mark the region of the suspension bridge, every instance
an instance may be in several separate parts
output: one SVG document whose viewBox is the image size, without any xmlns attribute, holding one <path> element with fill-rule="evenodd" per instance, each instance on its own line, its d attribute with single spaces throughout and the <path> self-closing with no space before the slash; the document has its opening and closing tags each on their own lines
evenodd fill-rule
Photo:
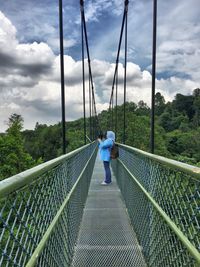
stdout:
<svg viewBox="0 0 200 267">
<path fill-rule="evenodd" d="M 97 132 L 101 131 L 100 122 L 97 115 L 87 33 L 84 11 L 84 2 L 80 1 L 81 12 L 83 84 L 84 146 L 66 154 L 65 141 L 64 79 L 63 54 L 62 9 L 62 1 L 60 2 L 61 85 L 62 99 L 63 139 L 63 155 L 0 182 L 0 266 L 28 266 L 61 267 L 67 266 L 76 267 L 97 266 L 101 267 L 106 266 L 126 267 L 131 266 L 142 267 L 150 266 L 183 267 L 181 266 L 193 267 L 200 266 L 200 168 L 192 166 L 159 156 L 153 154 L 154 150 L 154 100 L 152 100 L 151 143 L 151 154 L 126 145 L 125 131 L 126 127 L 126 83 L 127 25 L 128 1 L 124 1 L 124 10 L 109 108 L 111 116 L 107 125 L 117 133 L 117 115 L 113 115 L 114 97 L 117 108 L 118 63 L 123 33 L 125 32 L 124 95 L 124 127 L 123 144 L 119 144 L 119 158 L 111 162 L 113 183 L 107 187 L 100 186 L 103 176 L 103 168 L 98 156 L 98 146 L 96 140 L 86 144 L 85 84 L 84 61 L 84 42 L 87 50 L 89 74 L 90 115 L 89 128 L 90 139 L 94 140 Z M 154 9 L 152 83 L 152 97 L 155 92 L 156 7 L 156 1 L 154 1 Z"/>
</svg>

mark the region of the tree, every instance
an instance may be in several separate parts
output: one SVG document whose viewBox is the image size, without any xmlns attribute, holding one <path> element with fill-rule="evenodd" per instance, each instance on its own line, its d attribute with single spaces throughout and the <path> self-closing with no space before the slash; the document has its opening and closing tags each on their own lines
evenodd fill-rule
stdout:
<svg viewBox="0 0 200 267">
<path fill-rule="evenodd" d="M 55 127 L 56 126 L 52 126 L 45 128 L 42 132 L 38 141 L 38 145 L 40 149 L 40 155 L 42 155 L 43 160 L 46 161 L 57 157 L 61 155 L 61 154 L 58 153 L 59 149 L 62 148 L 62 133 L 61 128 Z"/>
<path fill-rule="evenodd" d="M 24 120 L 23 120 L 22 116 L 15 113 L 13 114 L 9 117 L 9 119 L 8 124 L 7 122 L 9 128 L 5 131 L 8 133 L 15 136 L 18 135 L 23 128 L 23 124 Z"/>
<path fill-rule="evenodd" d="M 140 116 L 148 116 L 150 113 L 150 109 L 146 103 L 142 100 L 140 100 L 137 105 L 136 114 Z"/>
<path fill-rule="evenodd" d="M 134 112 L 136 110 L 137 106 L 134 102 L 128 102 L 130 103 L 126 103 L 126 110 L 130 112 Z"/>
<path fill-rule="evenodd" d="M 199 128 L 200 122 L 200 89 L 196 88 L 191 95 L 185 96 L 178 93 L 174 101 L 165 103 L 164 97 L 158 92 L 155 97 L 156 118 L 155 119 L 155 153 L 160 155 L 174 157 L 179 155 L 185 159 L 192 157 L 198 162 L 200 159 L 200 146 L 199 142 L 200 138 Z M 14 166 L 16 152 L 10 153 L 15 150 L 16 144 L 22 144 L 22 151 L 28 152 L 34 160 L 41 160 L 46 161 L 56 157 L 62 154 L 62 136 L 61 123 L 52 126 L 36 123 L 35 130 L 26 130 L 22 132 L 23 124 L 23 118 L 17 114 L 12 114 L 9 120 L 7 134 L 2 134 L 0 142 L 2 155 L 10 152 L 9 162 Z M 149 151 L 150 121 L 150 109 L 146 103 L 140 100 L 137 105 L 133 102 L 126 102 L 126 143 L 131 146 L 144 150 Z M 83 145 L 83 118 L 74 121 L 66 122 L 67 152 L 69 152 Z M 101 123 L 101 128 L 103 132 L 110 130 L 115 131 L 115 116 L 116 107 L 114 107 L 113 116 L 114 125 L 110 124 L 111 114 L 109 110 L 105 110 L 98 114 L 98 118 Z M 117 106 L 117 142 L 123 142 L 124 112 L 124 104 Z M 87 118 L 87 134 L 90 135 L 89 130 L 89 118 Z M 6 160 L 4 165 L 6 167 Z M 17 168 L 21 170 L 23 168 Z M 27 161 L 23 159 L 22 161 Z"/>
<path fill-rule="evenodd" d="M 200 88 L 197 88 L 193 90 L 193 96 L 195 97 L 199 97 L 200 95 Z"/>
<path fill-rule="evenodd" d="M 168 151 L 174 156 L 181 155 L 190 158 L 195 158 L 197 162 L 200 161 L 200 128 L 196 129 L 198 130 L 193 130 L 189 132 L 184 132 L 184 133 L 179 130 L 176 130 L 171 132 L 166 135 L 166 143 Z"/>
<path fill-rule="evenodd" d="M 186 96 L 181 94 L 177 94 L 175 97 L 175 100 L 172 101 L 172 107 L 178 111 L 183 113 L 183 112 L 189 117 L 190 121 L 191 121 L 195 113 L 195 110 L 193 105 L 194 97 L 191 95 Z"/>
<path fill-rule="evenodd" d="M 20 132 L 23 127 L 23 118 L 20 116 L 22 115 L 12 114 L 9 119 L 8 125 L 9 127 L 6 132 L 7 133 L 2 136 L 0 136 L 0 150 L 1 154 L 0 161 L 0 180 L 16 174 L 21 172 L 31 167 L 36 165 L 38 162 L 36 162 L 32 159 L 31 155 L 26 152 L 24 148 L 24 145 L 22 137 L 21 132 Z"/>
<path fill-rule="evenodd" d="M 160 92 L 157 92 L 155 96 L 155 115 L 159 115 L 158 116 L 162 114 L 165 108 L 165 101 L 164 96 L 162 96 Z"/>
<path fill-rule="evenodd" d="M 195 112 L 195 114 L 193 118 L 193 123 L 196 128 L 200 126 L 200 89 L 198 88 L 193 91 L 194 100 L 193 104 Z"/>
<path fill-rule="evenodd" d="M 62 146 L 62 135 L 61 124 L 52 126 L 47 126 L 46 124 L 42 124 L 36 123 L 35 129 L 34 131 L 30 130 L 26 130 L 23 134 L 25 142 L 25 146 L 26 150 L 30 153 L 35 160 L 42 158 L 43 161 L 47 161 L 51 159 L 55 158 L 61 155 L 62 154 L 61 150 Z"/>
<path fill-rule="evenodd" d="M 170 131 L 172 130 L 171 119 L 171 114 L 169 112 L 165 111 L 165 112 L 161 114 L 158 120 L 159 125 L 165 129 L 165 131 L 169 132 Z"/>
<path fill-rule="evenodd" d="M 127 139 L 126 144 L 137 148 L 139 149 L 148 151 L 149 149 L 149 138 L 148 138 L 150 134 L 149 122 L 149 118 L 145 116 L 140 116 L 134 115 L 130 118 L 129 116 L 129 124 L 127 128 Z"/>
<path fill-rule="evenodd" d="M 131 118 L 129 116 L 129 124 L 127 128 L 127 140 L 126 144 L 137 148 L 145 151 L 149 151 L 150 147 L 150 118 L 146 116 L 138 116 L 134 114 Z M 165 156 L 169 155 L 166 148 L 165 143 L 164 136 L 165 132 L 164 129 L 157 125 L 157 123 L 156 122 L 155 129 L 155 153 L 161 155 Z"/>
</svg>

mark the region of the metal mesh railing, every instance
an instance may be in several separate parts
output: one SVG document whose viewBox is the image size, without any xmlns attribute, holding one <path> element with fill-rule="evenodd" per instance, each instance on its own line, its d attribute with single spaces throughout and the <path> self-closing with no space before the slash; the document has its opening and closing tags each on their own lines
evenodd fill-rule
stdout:
<svg viewBox="0 0 200 267">
<path fill-rule="evenodd" d="M 134 230 L 135 230 L 140 244 L 143 248 L 143 252 L 148 266 L 156 267 L 159 266 L 175 266 L 179 267 L 184 266 L 191 267 L 196 266 L 200 266 L 200 174 L 200 168 L 196 168 L 176 161 L 157 156 L 124 145 L 120 145 L 120 159 L 112 162 L 112 166 L 125 201 Z"/>
<path fill-rule="evenodd" d="M 0 266 L 25 266 L 38 245 L 45 248 L 38 260 L 38 266 L 69 266 L 73 253 L 73 248 L 76 238 L 84 204 L 94 164 L 96 143 L 87 145 L 72 152 L 26 171 L 20 174 L 4 180 L 0 182 Z M 49 231 L 54 221 L 54 226 L 51 230 L 51 235 Z M 47 241 L 48 245 L 43 246 Z"/>
</svg>

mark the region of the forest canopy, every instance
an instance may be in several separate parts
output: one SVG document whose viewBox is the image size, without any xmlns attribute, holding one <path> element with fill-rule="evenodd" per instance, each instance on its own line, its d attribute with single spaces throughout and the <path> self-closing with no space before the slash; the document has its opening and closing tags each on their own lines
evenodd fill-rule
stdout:
<svg viewBox="0 0 200 267">
<path fill-rule="evenodd" d="M 194 165 L 200 166 L 200 88 L 194 90 L 192 95 L 187 95 L 177 94 L 172 102 L 166 102 L 160 91 L 155 94 L 155 154 L 171 158 Z M 50 125 L 36 123 L 34 130 L 23 130 L 23 125 L 24 121 L 21 115 L 12 113 L 7 123 L 8 127 L 6 133 L 0 133 L 0 180 L 4 179 L 46 161 L 59 156 L 62 154 L 62 127 L 61 123 Z M 146 103 L 142 100 L 137 103 L 131 102 L 126 102 L 126 120 L 127 124 L 126 131 L 126 144 L 146 151 L 150 151 L 150 109 Z M 84 144 L 83 128 L 84 122 L 82 118 L 71 122 L 66 122 L 66 140 L 67 152 L 74 150 Z M 123 105 L 117 107 L 117 129 L 114 124 L 112 130 L 117 130 L 116 134 L 118 142 L 122 142 L 123 136 Z M 98 116 L 103 131 L 109 130 L 108 122 L 112 114 L 107 110 L 103 110 Z M 87 118 L 87 134 L 91 139 L 91 134 L 89 131 L 89 119 Z M 115 115 L 116 107 L 114 107 L 113 114 L 113 121 L 116 121 Z"/>
</svg>

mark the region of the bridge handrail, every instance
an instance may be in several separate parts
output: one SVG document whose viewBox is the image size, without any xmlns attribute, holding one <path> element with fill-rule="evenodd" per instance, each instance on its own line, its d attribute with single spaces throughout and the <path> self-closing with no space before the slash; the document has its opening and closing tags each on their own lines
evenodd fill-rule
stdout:
<svg viewBox="0 0 200 267">
<path fill-rule="evenodd" d="M 95 152 L 95 150 L 94 150 L 88 161 L 86 165 L 80 174 L 77 180 L 73 186 L 69 193 L 62 204 L 56 215 L 51 223 L 48 228 L 40 242 L 36 248 L 30 259 L 26 265 L 26 267 L 34 267 L 39 257 L 43 251 L 46 244 L 54 230 L 58 222 L 61 217 L 63 212 L 71 198 L 81 181 L 84 173 L 88 167 L 89 164 L 94 156 Z"/>
<path fill-rule="evenodd" d="M 67 154 L 33 168 L 15 176 L 9 178 L 1 182 L 0 215 L 0 227 L 1 231 L 0 238 L 0 266 L 12 266 L 16 265 L 20 266 L 24 266 L 31 257 L 38 245 L 46 235 L 50 238 L 47 245 L 38 260 L 46 266 L 51 266 L 51 262 L 59 261 L 59 266 L 67 266 L 66 262 L 72 261 L 73 252 L 81 220 L 84 205 L 94 164 L 95 157 L 97 149 L 97 145 L 95 142 L 84 146 Z M 53 224 L 53 234 L 49 235 L 49 231 Z M 76 183 L 82 174 L 81 182 Z M 76 190 L 72 190 L 75 184 L 77 185 Z M 57 252 L 59 247 L 59 254 Z"/>
<path fill-rule="evenodd" d="M 142 246 L 146 259 L 150 266 L 154 266 L 158 259 L 163 263 L 169 262 L 167 266 L 171 266 L 175 263 L 181 262 L 187 262 L 189 267 L 194 267 L 193 262 L 199 265 L 200 261 L 200 223 L 199 219 L 200 213 L 199 207 L 200 195 L 200 183 L 199 174 L 200 168 L 152 154 L 126 145 L 119 144 L 119 159 L 116 161 L 112 161 L 112 165 L 125 201 L 134 228 L 138 236 L 139 241 Z"/>
<path fill-rule="evenodd" d="M 181 241 L 186 248 L 187 248 L 190 253 L 199 264 L 200 264 L 200 253 L 188 239 L 184 234 L 170 218 L 159 205 L 154 199 L 147 191 L 137 180 L 128 169 L 123 162 L 119 159 L 119 161 L 127 172 L 128 172 L 130 176 L 142 191 L 152 204 L 167 224 L 177 236 Z"/>
<path fill-rule="evenodd" d="M 196 178 L 200 179 L 200 168 L 181 162 L 171 159 L 165 158 L 165 157 L 149 153 L 139 149 L 132 147 L 123 144 L 117 143 L 119 147 L 125 148 L 130 151 L 140 154 L 153 160 L 163 164 L 167 166 L 176 170 L 183 171 L 191 175 Z"/>
<path fill-rule="evenodd" d="M 4 198 L 5 197 L 9 194 L 27 185 L 40 178 L 39 176 L 53 168 L 57 166 L 61 163 L 72 157 L 77 154 L 83 150 L 91 144 L 88 144 L 81 147 L 66 154 L 46 162 L 32 168 L 20 173 L 0 181 L 0 199 Z"/>
</svg>

